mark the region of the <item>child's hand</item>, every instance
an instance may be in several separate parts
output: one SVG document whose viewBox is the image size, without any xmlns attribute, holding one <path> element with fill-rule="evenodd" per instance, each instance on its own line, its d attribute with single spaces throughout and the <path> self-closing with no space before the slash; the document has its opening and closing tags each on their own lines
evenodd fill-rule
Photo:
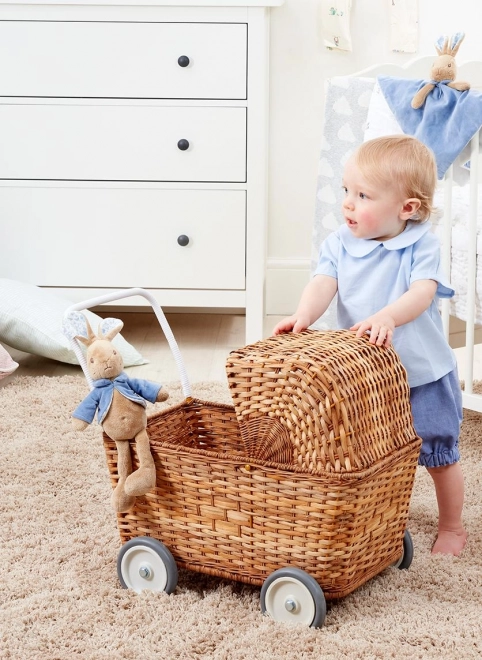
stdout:
<svg viewBox="0 0 482 660">
<path fill-rule="evenodd" d="M 370 335 L 370 343 L 382 346 L 389 347 L 392 341 L 394 329 L 395 329 L 395 322 L 393 318 L 385 313 L 380 312 L 356 324 L 349 329 L 352 330 L 356 330 L 356 336 L 361 337 L 368 331 Z"/>
<path fill-rule="evenodd" d="M 301 317 L 297 317 L 295 314 L 291 316 L 287 317 L 278 323 L 273 330 L 272 335 L 277 335 L 285 333 L 292 331 L 296 333 L 305 330 L 310 325 L 309 320 Z"/>
</svg>

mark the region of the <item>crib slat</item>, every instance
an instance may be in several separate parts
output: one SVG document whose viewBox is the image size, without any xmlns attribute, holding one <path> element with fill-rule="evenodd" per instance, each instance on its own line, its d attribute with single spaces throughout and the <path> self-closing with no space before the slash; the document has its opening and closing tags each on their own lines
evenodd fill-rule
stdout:
<svg viewBox="0 0 482 660">
<path fill-rule="evenodd" d="M 473 392 L 473 373 L 474 351 L 475 325 L 476 281 L 477 239 L 477 215 L 478 193 L 478 168 L 480 129 L 470 141 L 470 173 L 468 235 L 468 277 L 466 331 L 466 364 L 464 377 L 465 383 L 465 391 L 464 406 L 474 409 L 469 402 L 474 397 L 469 397 Z"/>
</svg>

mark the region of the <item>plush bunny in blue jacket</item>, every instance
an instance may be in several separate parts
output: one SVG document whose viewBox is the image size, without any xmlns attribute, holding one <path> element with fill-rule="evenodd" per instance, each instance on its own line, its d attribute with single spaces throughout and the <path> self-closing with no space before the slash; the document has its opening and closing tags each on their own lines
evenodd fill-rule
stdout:
<svg viewBox="0 0 482 660">
<path fill-rule="evenodd" d="M 93 388 L 72 414 L 74 429 L 83 430 L 93 421 L 96 411 L 98 421 L 107 435 L 116 443 L 118 458 L 118 483 L 112 495 L 112 505 L 117 512 L 125 512 L 134 506 L 136 496 L 141 496 L 153 488 L 156 482 L 156 472 L 147 431 L 146 401 L 154 402 L 166 400 L 169 395 L 162 390 L 162 385 L 145 380 L 129 378 L 125 372 L 122 357 L 111 341 L 124 326 L 121 322 L 105 334 L 99 328 L 99 334 L 95 335 L 86 318 L 87 337 L 77 335 L 77 339 L 87 347 L 86 359 L 88 371 L 93 381 Z M 139 468 L 133 472 L 129 440 L 135 439 Z"/>
</svg>

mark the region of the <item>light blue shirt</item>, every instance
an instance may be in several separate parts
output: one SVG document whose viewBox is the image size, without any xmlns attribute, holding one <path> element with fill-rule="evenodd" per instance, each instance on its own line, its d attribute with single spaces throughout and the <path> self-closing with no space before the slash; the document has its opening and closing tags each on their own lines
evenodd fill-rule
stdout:
<svg viewBox="0 0 482 660">
<path fill-rule="evenodd" d="M 322 245 L 318 265 L 315 273 L 330 276 L 338 280 L 337 314 L 339 327 L 347 329 L 370 316 L 401 297 L 414 281 L 430 279 L 438 283 L 436 297 L 428 309 L 413 321 L 394 329 L 393 344 L 407 372 L 410 387 L 416 387 L 439 379 L 454 369 L 456 365 L 455 355 L 445 339 L 436 298 L 450 298 L 455 294 L 440 269 L 440 247 L 438 239 L 430 230 L 431 224 L 427 222 L 421 224 L 409 222 L 401 234 L 384 242 L 354 237 L 346 225 L 329 235 Z"/>
</svg>

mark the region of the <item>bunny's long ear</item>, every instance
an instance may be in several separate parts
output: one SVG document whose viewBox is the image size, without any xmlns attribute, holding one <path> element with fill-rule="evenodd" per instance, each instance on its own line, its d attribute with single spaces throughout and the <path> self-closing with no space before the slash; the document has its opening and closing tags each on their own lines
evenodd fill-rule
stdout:
<svg viewBox="0 0 482 660">
<path fill-rule="evenodd" d="M 448 53 L 454 57 L 457 53 L 463 40 L 464 40 L 465 34 L 464 32 L 458 32 L 451 36 L 449 51 L 448 49 Z"/>
<path fill-rule="evenodd" d="M 119 319 L 111 318 L 107 318 L 102 321 L 99 327 L 99 337 L 110 341 L 121 331 L 123 327 L 123 323 Z"/>
<path fill-rule="evenodd" d="M 449 37 L 446 35 L 440 35 L 436 41 L 434 45 L 437 52 L 439 56 L 448 53 Z"/>
<path fill-rule="evenodd" d="M 77 311 L 72 311 L 63 319 L 63 333 L 70 339 L 75 338 L 88 347 L 96 338 L 85 315 Z"/>
</svg>

